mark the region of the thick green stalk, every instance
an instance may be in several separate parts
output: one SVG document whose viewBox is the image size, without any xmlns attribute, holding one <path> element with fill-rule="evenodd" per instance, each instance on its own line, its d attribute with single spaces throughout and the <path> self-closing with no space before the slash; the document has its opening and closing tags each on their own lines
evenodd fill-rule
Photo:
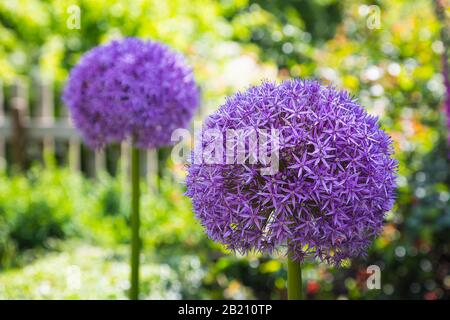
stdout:
<svg viewBox="0 0 450 320">
<path fill-rule="evenodd" d="M 131 199 L 131 259 L 130 263 L 131 267 L 131 277 L 130 281 L 131 285 L 130 290 L 130 300 L 138 300 L 139 294 L 139 274 L 140 252 L 140 248 L 141 244 L 139 231 L 140 227 L 139 207 L 140 199 L 140 193 L 139 182 L 140 178 L 139 169 L 139 149 L 135 147 L 132 147 L 131 164 L 131 178 L 132 182 Z"/>
<path fill-rule="evenodd" d="M 288 257 L 288 300 L 299 300 L 303 299 L 302 279 L 301 270 L 301 266 L 299 262 L 295 262 L 292 258 L 292 256 L 289 252 Z"/>
</svg>

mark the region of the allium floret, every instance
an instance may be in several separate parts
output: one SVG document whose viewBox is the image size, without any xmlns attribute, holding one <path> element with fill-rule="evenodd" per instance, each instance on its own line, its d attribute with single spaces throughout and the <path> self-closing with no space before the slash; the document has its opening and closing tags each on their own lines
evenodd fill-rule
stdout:
<svg viewBox="0 0 450 320">
<path fill-rule="evenodd" d="M 316 81 L 296 79 L 279 84 L 264 82 L 230 98 L 204 122 L 203 132 L 212 128 L 221 130 L 225 134 L 226 130 L 252 127 L 257 129 L 279 129 L 279 171 L 271 175 L 261 174 L 262 164 L 206 164 L 192 161 L 188 166 L 187 195 L 192 198 L 194 210 L 210 238 L 223 244 L 229 249 L 242 253 L 254 250 L 266 253 L 288 247 L 295 260 L 300 261 L 306 258 L 315 258 L 337 265 L 347 258 L 364 255 L 373 238 L 382 230 L 384 214 L 393 207 L 397 162 L 392 157 L 393 151 L 391 138 L 378 126 L 376 117 L 368 115 L 364 110 L 347 92 L 323 85 Z M 196 150 L 203 147 L 205 143 L 196 143 Z"/>
<path fill-rule="evenodd" d="M 170 138 L 173 130 L 186 127 L 199 104 L 199 91 L 194 79 L 192 70 L 187 64 L 182 55 L 174 52 L 167 46 L 158 42 L 141 40 L 136 38 L 126 38 L 119 41 L 114 41 L 94 48 L 85 54 L 71 72 L 62 98 L 70 109 L 74 124 L 81 132 L 87 144 L 93 148 L 100 148 L 111 142 L 118 142 L 132 136 L 137 147 L 148 148 L 156 148 L 171 144 Z"/>
</svg>

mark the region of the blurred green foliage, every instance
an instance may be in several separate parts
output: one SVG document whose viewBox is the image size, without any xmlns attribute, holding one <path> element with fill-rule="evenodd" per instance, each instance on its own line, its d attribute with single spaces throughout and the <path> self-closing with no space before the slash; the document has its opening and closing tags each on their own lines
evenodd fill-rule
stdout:
<svg viewBox="0 0 450 320">
<path fill-rule="evenodd" d="M 399 162 L 398 197 L 395 207 L 387 216 L 385 230 L 374 243 L 366 259 L 354 260 L 345 268 L 338 270 L 308 262 L 303 269 L 308 298 L 346 299 L 391 298 L 446 299 L 450 298 L 450 169 L 443 112 L 441 106 L 444 95 L 440 65 L 443 45 L 439 38 L 440 25 L 434 15 L 432 1 L 289 0 L 285 1 L 232 0 L 172 1 L 143 0 L 126 2 L 107 0 L 7 0 L 0 2 L 0 73 L 2 81 L 9 83 L 17 76 L 53 78 L 58 93 L 70 69 L 85 51 L 100 43 L 122 36 L 138 36 L 166 42 L 185 54 L 193 66 L 203 93 L 203 106 L 208 113 L 218 107 L 226 95 L 266 78 L 313 77 L 351 91 L 370 112 L 379 116 L 382 125 L 393 137 Z M 112 178 L 106 175 L 94 182 L 62 169 L 37 167 L 24 176 L 0 175 L 0 266 L 26 266 L 22 269 L 5 271 L 0 276 L 0 297 L 97 297 L 118 298 L 126 296 L 126 246 L 128 239 L 126 194 L 120 177 Z M 163 182 L 161 194 L 153 195 L 148 191 L 143 199 L 143 237 L 146 259 L 143 292 L 147 297 L 220 298 L 285 298 L 285 272 L 280 259 L 256 256 L 246 258 L 226 255 L 220 247 L 208 241 L 193 216 L 189 202 L 183 195 L 183 187 L 168 180 Z M 86 275 L 83 290 L 67 290 L 65 276 L 53 270 L 61 270 L 78 263 Z M 382 271 L 382 290 L 366 290 L 367 265 L 378 264 Z M 68 7 L 76 3 L 81 8 L 81 30 L 67 28 Z M 53 239 L 81 239 L 82 243 L 53 241 Z M 42 258 L 30 264 L 29 252 Z M 171 173 L 182 176 L 182 168 L 172 167 Z M 379 25 L 368 26 L 379 18 Z M 57 106 L 62 107 L 56 93 Z"/>
<path fill-rule="evenodd" d="M 1 275 L 0 298 L 126 298 L 127 280 L 129 231 L 128 210 L 128 187 L 120 176 L 115 178 L 105 174 L 95 181 L 87 179 L 66 169 L 54 167 L 47 169 L 36 166 L 28 174 L 9 177 L 2 173 L 0 177 L 2 182 L 0 189 L 0 270 L 8 270 Z M 267 258 L 250 257 L 240 259 L 226 254 L 220 247 L 206 238 L 199 223 L 195 220 L 189 200 L 183 196 L 183 186 L 168 179 L 161 182 L 158 196 L 154 196 L 143 183 L 142 210 L 142 237 L 144 252 L 142 291 L 145 296 L 151 298 L 214 298 L 253 297 L 258 294 L 266 298 L 274 297 L 272 290 L 277 273 L 283 272 L 280 264 Z M 83 274 L 83 290 L 75 292 L 67 289 L 67 274 L 75 264 Z M 90 281 L 101 273 L 108 285 Z M 22 272 L 33 274 L 23 282 Z M 248 271 L 254 274 L 253 278 L 248 277 Z M 18 271 L 13 269 L 24 267 Z"/>
<path fill-rule="evenodd" d="M 52 171 L 41 171 L 36 168 L 30 171 L 26 176 L 18 175 L 10 178 L 3 172 L 1 173 L 0 196 L 0 230 L 2 230 L 0 244 L 0 260 L 3 266 L 12 264 L 17 252 L 36 247 L 42 247 L 46 245 L 46 240 L 53 238 L 63 238 L 74 234 L 73 217 L 81 210 L 80 205 L 84 202 L 80 198 L 84 189 L 80 178 L 65 174 L 58 170 Z M 72 197 L 64 186 L 69 186 L 79 191 Z"/>
</svg>

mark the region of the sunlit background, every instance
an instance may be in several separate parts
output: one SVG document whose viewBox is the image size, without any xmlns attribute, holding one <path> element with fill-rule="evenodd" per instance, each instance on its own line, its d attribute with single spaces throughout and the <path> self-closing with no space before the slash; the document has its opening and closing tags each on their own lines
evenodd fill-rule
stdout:
<svg viewBox="0 0 450 320">
<path fill-rule="evenodd" d="M 0 5 L 0 77 L 7 117 L 13 105 L 14 85 L 19 81 L 23 84 L 30 115 L 36 113 L 35 106 L 39 97 L 36 83 L 46 83 L 53 92 L 51 117 L 57 119 L 67 113 L 59 96 L 70 69 L 85 51 L 101 43 L 126 36 L 136 36 L 166 42 L 188 57 L 202 90 L 202 104 L 197 120 L 219 108 L 225 96 L 266 79 L 280 80 L 292 77 L 312 77 L 350 91 L 371 113 L 380 116 L 381 125 L 393 138 L 399 163 L 398 199 L 392 211 L 387 214 L 384 232 L 373 244 L 366 259 L 353 260 L 339 269 L 310 262 L 303 268 L 307 299 L 450 299 L 450 162 L 444 106 L 445 90 L 441 60 L 448 47 L 440 31 L 450 27 L 449 1 L 403 0 L 364 1 L 346 0 L 296 0 L 279 1 L 221 0 L 153 0 L 119 1 L 109 0 L 1 0 Z M 52 153 L 42 151 L 37 141 L 29 140 L 22 170 L 15 169 L 12 143 L 0 136 L 6 147 L 0 162 L 0 298 L 114 299 L 126 298 L 128 286 L 128 245 L 129 241 L 127 189 L 114 147 L 107 154 L 107 164 L 101 172 L 92 173 L 89 164 L 93 157 L 89 150 L 82 148 L 79 168 L 75 171 L 69 164 L 69 149 L 64 142 L 55 141 Z M 207 239 L 195 218 L 189 200 L 184 195 L 184 167 L 171 163 L 167 150 L 159 154 L 160 169 L 157 188 L 145 187 L 142 208 L 142 224 L 144 248 L 141 289 L 143 298 L 159 299 L 200 298 L 266 298 L 273 299 L 286 298 L 286 273 L 280 256 L 235 257 Z M 381 289 L 369 290 L 366 284 L 367 268 L 372 264 L 381 268 Z M 79 26 L 74 19 L 79 8 Z"/>
</svg>

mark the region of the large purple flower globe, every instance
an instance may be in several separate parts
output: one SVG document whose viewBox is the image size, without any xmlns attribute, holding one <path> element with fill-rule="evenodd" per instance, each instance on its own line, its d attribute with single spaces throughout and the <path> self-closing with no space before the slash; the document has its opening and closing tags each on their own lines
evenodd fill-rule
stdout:
<svg viewBox="0 0 450 320">
<path fill-rule="evenodd" d="M 254 250 L 267 253 L 286 247 L 294 260 L 301 261 L 307 258 L 317 258 L 328 263 L 339 264 L 343 259 L 364 255 L 371 241 L 382 229 L 385 212 L 393 207 L 397 162 L 392 158 L 393 150 L 391 139 L 377 124 L 377 118 L 367 114 L 347 92 L 337 90 L 314 81 L 296 79 L 279 84 L 265 83 L 233 96 L 215 113 L 206 119 L 202 132 L 213 129 L 226 135 L 231 130 L 252 128 L 260 132 L 278 131 L 278 145 L 279 157 L 278 170 L 270 173 L 263 172 L 268 162 L 248 163 L 249 156 L 244 163 L 212 163 L 208 161 L 198 161 L 199 153 L 205 157 L 204 147 L 212 140 L 205 139 L 196 145 L 195 154 L 188 167 L 187 195 L 192 198 L 194 210 L 210 238 L 223 244 L 229 249 L 242 253 Z M 249 149 L 249 143 L 245 140 L 244 145 Z"/>
<path fill-rule="evenodd" d="M 170 144 L 170 137 L 174 129 L 187 126 L 199 103 L 199 91 L 194 79 L 192 70 L 181 55 L 174 52 L 165 45 L 151 41 L 145 41 L 135 38 L 127 38 L 96 47 L 85 54 L 71 72 L 62 98 L 70 109 L 74 124 L 81 132 L 87 144 L 93 148 L 99 148 L 113 141 L 119 142 L 131 136 L 136 146 L 144 148 L 156 148 Z"/>
</svg>

